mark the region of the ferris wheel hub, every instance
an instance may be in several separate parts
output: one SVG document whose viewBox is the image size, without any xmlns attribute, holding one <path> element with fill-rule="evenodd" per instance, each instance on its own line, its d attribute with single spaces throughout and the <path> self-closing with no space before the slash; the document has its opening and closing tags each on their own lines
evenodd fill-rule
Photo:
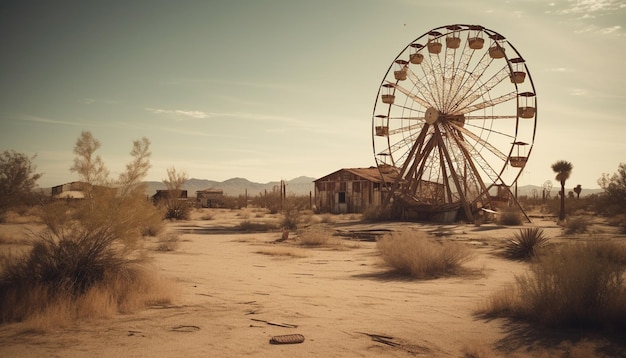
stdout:
<svg viewBox="0 0 626 358">
<path fill-rule="evenodd" d="M 430 107 L 426 110 L 425 115 L 425 119 L 427 123 L 432 125 L 433 124 L 438 120 L 440 113 L 437 109 L 433 107 Z"/>
</svg>

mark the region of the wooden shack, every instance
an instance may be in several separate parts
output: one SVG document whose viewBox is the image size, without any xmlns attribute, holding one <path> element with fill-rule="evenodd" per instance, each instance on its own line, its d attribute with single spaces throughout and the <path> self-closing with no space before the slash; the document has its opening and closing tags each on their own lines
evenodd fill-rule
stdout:
<svg viewBox="0 0 626 358">
<path fill-rule="evenodd" d="M 222 189 L 214 189 L 212 188 L 196 191 L 196 202 L 197 206 L 205 208 L 220 208 L 224 206 L 224 194 Z"/>
<path fill-rule="evenodd" d="M 360 168 L 349 168 L 341 169 L 325 176 L 314 181 L 315 187 L 315 204 L 319 212 L 339 213 L 360 213 L 369 208 L 381 205 L 384 193 L 388 190 L 397 176 L 397 170 L 390 166 L 384 166 L 380 171 L 378 167 Z"/>
</svg>

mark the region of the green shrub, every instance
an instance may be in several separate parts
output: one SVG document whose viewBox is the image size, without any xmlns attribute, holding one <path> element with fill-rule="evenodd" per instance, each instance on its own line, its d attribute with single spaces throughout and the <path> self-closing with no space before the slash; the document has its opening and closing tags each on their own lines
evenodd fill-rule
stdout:
<svg viewBox="0 0 626 358">
<path fill-rule="evenodd" d="M 517 260 L 527 260 L 536 256 L 541 249 L 547 245 L 548 239 L 544 234 L 544 230 L 534 227 L 536 228 L 525 228 L 514 234 L 514 239 L 512 239 L 506 244 L 504 253 L 506 257 Z"/>
<path fill-rule="evenodd" d="M 472 254 L 467 246 L 454 242 L 443 242 L 435 241 L 424 232 L 404 231 L 395 233 L 386 234 L 377 241 L 377 247 L 384 261 L 398 272 L 418 278 L 433 278 L 460 273 L 463 264 L 471 259 Z"/>
<path fill-rule="evenodd" d="M 516 284 L 490 298 L 481 312 L 489 315 L 513 317 L 552 327 L 605 329 L 610 330 L 626 330 L 626 293 L 623 282 L 623 277 L 626 261 L 626 249 L 624 245 L 610 242 L 589 242 L 591 243 L 565 245 L 541 255 L 532 265 L 529 273 L 516 277 Z"/>
</svg>

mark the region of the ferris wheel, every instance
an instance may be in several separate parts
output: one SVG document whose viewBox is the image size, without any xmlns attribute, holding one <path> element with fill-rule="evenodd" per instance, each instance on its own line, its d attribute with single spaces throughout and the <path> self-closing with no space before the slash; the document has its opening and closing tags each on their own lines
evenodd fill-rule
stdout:
<svg viewBox="0 0 626 358">
<path fill-rule="evenodd" d="M 385 205 L 391 201 L 417 213 L 427 214 L 462 209 L 468 220 L 473 220 L 475 213 L 482 208 L 495 208 L 501 203 L 515 200 L 509 188 L 517 180 L 526 164 L 534 144 L 537 118 L 537 101 L 535 89 L 525 59 L 503 35 L 481 26 L 457 24 L 435 28 L 408 44 L 391 63 L 379 87 L 372 118 L 372 138 L 375 160 L 383 178 L 391 172 L 396 173 L 384 200 Z"/>
</svg>

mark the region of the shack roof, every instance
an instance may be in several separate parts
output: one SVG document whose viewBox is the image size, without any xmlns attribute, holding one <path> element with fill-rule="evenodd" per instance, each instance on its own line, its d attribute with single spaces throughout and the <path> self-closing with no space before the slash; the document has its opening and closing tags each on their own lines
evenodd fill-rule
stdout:
<svg viewBox="0 0 626 358">
<path fill-rule="evenodd" d="M 392 183 L 397 178 L 398 172 L 397 168 L 390 166 L 385 166 L 380 168 L 372 166 L 368 168 L 344 168 L 336 171 L 318 179 L 314 180 L 314 182 L 323 181 L 327 181 L 334 175 L 343 171 L 351 173 L 357 176 L 374 183 L 382 183 L 384 178 L 385 183 Z"/>
</svg>

